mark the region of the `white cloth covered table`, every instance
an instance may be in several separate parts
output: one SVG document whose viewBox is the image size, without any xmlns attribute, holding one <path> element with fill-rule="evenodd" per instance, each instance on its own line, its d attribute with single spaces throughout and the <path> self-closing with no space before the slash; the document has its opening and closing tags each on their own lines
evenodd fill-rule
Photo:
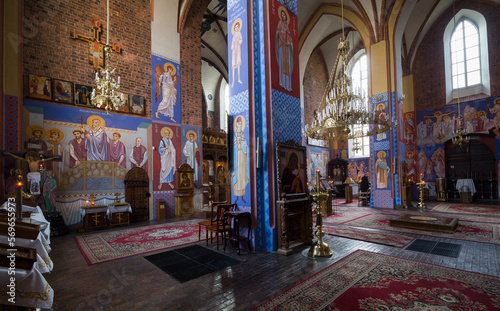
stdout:
<svg viewBox="0 0 500 311">
<path fill-rule="evenodd" d="M 9 275 L 7 267 L 0 267 L 0 284 L 2 284 L 2 291 L 0 291 L 0 304 L 35 308 L 35 307 L 47 309 L 51 309 L 54 297 L 54 292 L 42 274 L 34 265 L 30 271 L 18 269 L 15 270 L 15 275 Z M 9 302 L 10 295 L 9 294 L 10 288 L 6 286 L 9 285 L 11 277 L 15 277 L 15 304 Z"/>
<path fill-rule="evenodd" d="M 50 222 L 46 220 L 46 219 L 40 207 L 39 206 L 33 207 L 26 205 L 23 204 L 22 212 L 31 212 L 30 218 L 23 218 L 22 221 L 28 223 L 34 223 L 38 224 L 42 227 L 41 229 L 45 238 L 45 246 L 49 246 L 50 242 Z M 0 209 L 7 209 L 7 202 L 5 202 L 1 207 L 0 205 Z M 32 222 L 28 219 L 36 220 Z M 35 223 L 38 222 L 40 223 Z M 41 225 L 44 224 L 46 225 Z"/>
<path fill-rule="evenodd" d="M 86 213 L 88 208 L 89 212 L 93 213 L 106 212 L 106 214 L 108 210 L 108 206 L 96 206 L 98 207 L 87 208 L 81 207 L 81 212 L 82 220 L 84 216 L 85 218 Z"/>
<path fill-rule="evenodd" d="M 354 196 L 358 195 L 359 187 L 359 185 L 355 184 L 351 184 L 352 190 L 352 195 Z"/>
<path fill-rule="evenodd" d="M 111 204 L 107 206 L 100 206 L 89 208 L 87 206 L 87 209 L 82 206 L 81 211 L 82 220 L 87 213 L 88 208 L 89 212 L 94 213 L 105 212 L 109 219 L 113 213 L 122 212 L 132 212 L 132 208 L 129 204 L 115 205 Z"/>
<path fill-rule="evenodd" d="M 467 192 L 466 190 L 468 186 L 468 188 L 471 193 L 472 197 L 475 194 L 476 190 L 474 183 L 472 179 L 458 179 L 456 183 L 456 188 L 458 191 L 459 192 Z"/>
<path fill-rule="evenodd" d="M 128 212 L 132 213 L 132 209 L 130 205 L 128 204 L 119 204 L 121 205 L 110 204 L 109 206 L 108 204 L 108 209 L 106 213 L 108 217 L 108 219 L 111 215 L 111 214 L 119 212 Z"/>
<path fill-rule="evenodd" d="M 47 248 L 43 244 L 43 242 L 46 241 L 44 237 L 42 232 L 40 232 L 35 240 L 15 237 L 15 246 L 21 246 L 36 249 L 37 255 L 37 261 L 35 265 L 41 273 L 47 273 L 52 271 L 53 267 L 53 263 L 50 258 L 48 254 Z M 5 244 L 9 244 L 8 236 L 4 235 L 0 235 L 0 243 Z"/>
</svg>

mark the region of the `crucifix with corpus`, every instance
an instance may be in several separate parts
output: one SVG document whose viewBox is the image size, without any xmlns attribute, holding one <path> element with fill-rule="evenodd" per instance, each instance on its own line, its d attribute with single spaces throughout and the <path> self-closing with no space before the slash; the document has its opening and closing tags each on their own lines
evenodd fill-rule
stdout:
<svg viewBox="0 0 500 311">
<path fill-rule="evenodd" d="M 13 158 L 27 163 L 29 171 L 28 175 L 32 174 L 31 175 L 31 180 L 39 182 L 38 189 L 40 188 L 41 174 L 44 169 L 44 163 L 48 161 L 62 161 L 62 156 L 51 156 L 40 154 L 34 151 L 29 151 L 25 153 L 14 152 L 4 151 L 6 150 L 0 152 L 0 157 L 4 157 Z M 16 218 L 22 219 L 22 211 L 23 189 L 21 170 L 18 169 L 18 183 L 16 186 L 16 203 L 19 203 L 19 205 L 16 204 Z M 20 163 L 18 160 L 17 166 L 20 167 Z M 30 186 L 30 191 L 32 188 Z"/>
<path fill-rule="evenodd" d="M 92 26 L 93 37 L 89 37 L 75 33 L 75 31 L 70 31 L 70 38 L 73 39 L 88 42 L 88 55 L 89 63 L 93 65 L 93 72 L 94 74 L 98 72 L 99 67 L 104 67 L 105 63 L 105 57 L 104 48 L 108 45 L 114 51 L 121 54 L 123 50 L 119 45 L 113 45 L 109 44 L 109 21 L 108 24 L 107 43 L 101 42 L 102 24 L 98 19 L 92 19 Z"/>
</svg>

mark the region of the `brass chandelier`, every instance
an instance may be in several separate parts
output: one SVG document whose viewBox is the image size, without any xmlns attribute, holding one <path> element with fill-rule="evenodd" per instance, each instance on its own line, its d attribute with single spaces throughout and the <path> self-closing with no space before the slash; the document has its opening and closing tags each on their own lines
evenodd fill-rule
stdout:
<svg viewBox="0 0 500 311">
<path fill-rule="evenodd" d="M 467 132 L 465 130 L 464 125 L 463 118 L 461 115 L 460 108 L 459 93 L 458 95 L 457 108 L 458 110 L 457 127 L 455 131 L 454 135 L 452 138 L 452 143 L 459 146 L 460 147 L 464 146 L 470 142 L 470 136 L 467 136 Z"/>
<path fill-rule="evenodd" d="M 366 96 L 361 90 L 354 90 L 350 79 L 347 74 L 347 60 L 350 48 L 349 43 L 344 33 L 343 0 L 342 3 L 342 37 L 339 42 L 336 62 L 340 67 L 340 75 L 333 83 L 333 79 L 336 71 L 334 66 L 330 75 L 328 83 L 318 107 L 315 113 L 313 122 L 309 125 L 305 124 L 304 136 L 321 140 L 339 140 L 352 139 L 375 135 L 383 133 L 389 130 L 394 125 L 385 118 L 385 113 L 377 113 Z M 362 125 L 375 125 L 366 127 Z M 350 128 L 355 128 L 354 132 Z M 353 125 L 361 125 L 356 127 Z"/>
<path fill-rule="evenodd" d="M 91 97 L 93 105 L 105 109 L 108 114 L 110 110 L 121 110 L 125 104 L 125 100 L 122 92 L 120 97 L 119 95 L 114 93 L 120 89 L 120 76 L 117 81 L 113 78 L 116 69 L 111 69 L 110 64 L 111 54 L 112 50 L 109 44 L 109 31 L 110 27 L 109 18 L 109 0 L 107 0 L 107 38 L 106 47 L 104 48 L 106 57 L 105 60 L 105 69 L 101 71 L 102 79 L 97 71 L 95 75 L 95 80 L 96 86 L 93 90 Z M 96 94 L 96 87 L 99 92 Z"/>
<path fill-rule="evenodd" d="M 467 136 L 467 132 L 465 131 L 465 127 L 463 117 L 461 116 L 460 103 L 459 87 L 458 82 L 458 76 L 457 79 L 457 108 L 458 110 L 457 127 L 455 131 L 454 135 L 452 138 L 452 143 L 459 146 L 460 147 L 467 145 L 470 141 L 470 136 Z M 455 13 L 455 2 L 454 0 L 453 5 L 454 31 L 455 31 L 456 24 Z"/>
</svg>

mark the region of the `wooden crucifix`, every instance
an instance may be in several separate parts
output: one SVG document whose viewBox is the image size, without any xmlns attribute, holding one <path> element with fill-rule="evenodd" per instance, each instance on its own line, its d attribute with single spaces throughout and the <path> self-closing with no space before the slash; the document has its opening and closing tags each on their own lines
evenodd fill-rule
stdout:
<svg viewBox="0 0 500 311">
<path fill-rule="evenodd" d="M 0 157 L 8 157 L 27 162 L 30 173 L 41 173 L 43 170 L 43 164 L 48 161 L 62 161 L 62 157 L 58 156 L 44 157 L 44 155 L 40 155 L 34 151 L 29 151 L 24 153 L 4 151 L 0 151 Z M 16 187 L 16 218 L 22 219 L 22 206 L 23 194 L 22 187 Z M 19 161 L 17 165 L 19 168 Z"/>
<path fill-rule="evenodd" d="M 120 193 L 118 192 L 116 193 L 115 194 L 115 202 L 120 203 L 121 199 L 120 201 Z"/>
<path fill-rule="evenodd" d="M 94 73 L 98 72 L 99 67 L 104 68 L 105 62 L 105 57 L 104 48 L 106 45 L 105 43 L 101 42 L 102 24 L 98 19 L 92 19 L 92 26 L 93 37 L 89 37 L 82 35 L 78 34 L 74 31 L 70 31 L 70 38 L 73 39 L 88 42 L 88 55 L 89 63 L 93 65 L 93 71 Z M 120 54 L 122 53 L 123 49 L 117 45 L 109 45 L 112 50 Z"/>
</svg>

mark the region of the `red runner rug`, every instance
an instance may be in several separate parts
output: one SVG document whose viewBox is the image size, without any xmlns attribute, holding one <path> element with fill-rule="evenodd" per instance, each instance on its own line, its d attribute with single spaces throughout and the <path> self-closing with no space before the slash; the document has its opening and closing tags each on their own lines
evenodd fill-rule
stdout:
<svg viewBox="0 0 500 311">
<path fill-rule="evenodd" d="M 500 278 L 476 273 L 419 262 L 360 250 L 353 253 L 280 294 L 256 308 L 255 310 L 465 310 L 500 310 Z"/>
<path fill-rule="evenodd" d="M 475 204 L 453 203 L 448 203 L 444 202 L 436 205 L 429 210 L 435 212 L 450 213 L 469 214 L 473 215 L 492 216 L 500 216 L 500 206 L 496 205 L 481 205 Z"/>
<path fill-rule="evenodd" d="M 404 235 L 397 233 L 397 234 L 389 232 L 383 232 L 376 230 L 371 230 L 341 226 L 337 225 L 330 225 L 324 224 L 323 231 L 327 234 L 349 238 L 373 243 L 385 245 L 402 248 L 408 244 L 416 238 Z"/>
<path fill-rule="evenodd" d="M 200 220 L 189 220 L 177 222 L 167 223 L 157 225 L 101 232 L 75 237 L 76 242 L 86 260 L 89 265 L 113 260 L 155 251 L 198 241 L 198 224 Z"/>
</svg>

